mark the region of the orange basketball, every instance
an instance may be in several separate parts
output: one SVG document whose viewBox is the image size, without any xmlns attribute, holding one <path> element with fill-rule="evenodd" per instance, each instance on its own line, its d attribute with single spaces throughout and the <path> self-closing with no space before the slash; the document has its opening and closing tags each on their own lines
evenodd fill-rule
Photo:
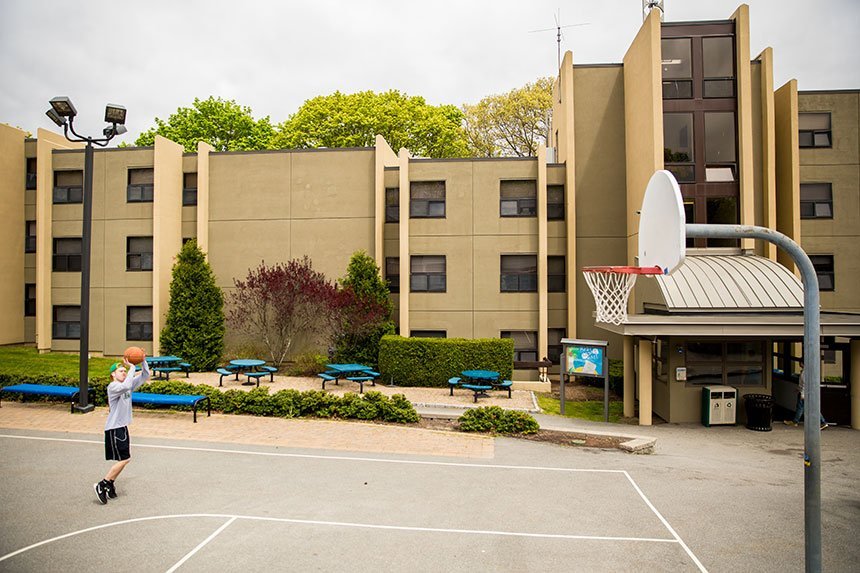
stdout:
<svg viewBox="0 0 860 573">
<path fill-rule="evenodd" d="M 132 364 L 137 365 L 143 361 L 145 357 L 145 353 L 143 349 L 138 347 L 128 347 L 124 353 L 124 359 Z"/>
</svg>

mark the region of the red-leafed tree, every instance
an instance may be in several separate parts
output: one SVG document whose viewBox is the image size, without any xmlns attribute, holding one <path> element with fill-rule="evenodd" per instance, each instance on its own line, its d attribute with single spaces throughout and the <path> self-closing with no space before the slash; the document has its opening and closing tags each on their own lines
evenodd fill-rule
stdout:
<svg viewBox="0 0 860 573">
<path fill-rule="evenodd" d="M 250 270 L 245 280 L 234 279 L 235 290 L 229 298 L 228 324 L 238 331 L 263 342 L 273 362 L 277 364 L 284 362 L 294 343 L 299 340 L 312 343 L 323 344 L 330 340 L 341 319 L 342 309 L 349 304 L 344 299 L 347 294 L 339 289 L 321 273 L 314 270 L 309 258 L 305 256 L 302 260 L 294 260 L 269 267 L 262 263 L 258 268 Z"/>
</svg>

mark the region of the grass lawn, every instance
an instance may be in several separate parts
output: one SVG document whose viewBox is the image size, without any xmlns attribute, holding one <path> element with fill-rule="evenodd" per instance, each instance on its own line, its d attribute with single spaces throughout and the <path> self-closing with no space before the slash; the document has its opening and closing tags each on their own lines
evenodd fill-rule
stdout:
<svg viewBox="0 0 860 573">
<path fill-rule="evenodd" d="M 79 379 L 79 359 L 77 354 L 52 353 L 40 354 L 36 348 L 21 346 L 0 346 L 0 373 L 11 375 L 56 375 L 75 380 Z M 89 361 L 89 377 L 108 377 L 110 366 L 116 361 L 108 358 L 93 357 Z"/>
<path fill-rule="evenodd" d="M 576 401 L 566 400 L 565 405 L 566 417 L 600 422 L 604 422 L 604 405 L 603 401 Z M 545 393 L 536 393 L 538 404 L 545 414 L 560 415 L 560 400 L 554 398 L 550 395 Z M 620 422 L 623 415 L 623 401 L 609 401 L 609 422 Z"/>
</svg>

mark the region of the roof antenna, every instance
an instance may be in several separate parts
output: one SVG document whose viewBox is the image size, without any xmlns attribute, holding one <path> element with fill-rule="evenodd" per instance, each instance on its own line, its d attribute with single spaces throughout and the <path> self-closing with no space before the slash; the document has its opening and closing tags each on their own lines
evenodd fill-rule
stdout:
<svg viewBox="0 0 860 573">
<path fill-rule="evenodd" d="M 560 70 L 561 63 L 561 42 L 564 36 L 561 29 L 573 27 L 585 26 L 591 24 L 587 22 L 561 26 L 560 11 L 559 8 L 556 15 L 554 15 L 556 26 L 552 28 L 533 30 L 528 33 L 536 33 L 550 31 L 556 31 L 557 35 L 557 65 Z"/>
<path fill-rule="evenodd" d="M 664 0 L 642 0 L 642 9 L 643 21 L 647 18 L 650 12 L 654 9 L 659 9 L 660 13 L 660 21 L 663 22 L 664 18 L 665 11 L 664 6 Z"/>
</svg>

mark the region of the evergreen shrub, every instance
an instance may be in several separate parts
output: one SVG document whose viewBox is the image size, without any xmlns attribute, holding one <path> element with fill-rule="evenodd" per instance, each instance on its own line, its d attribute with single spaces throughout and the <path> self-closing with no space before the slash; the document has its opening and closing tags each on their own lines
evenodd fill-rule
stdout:
<svg viewBox="0 0 860 573">
<path fill-rule="evenodd" d="M 467 410 L 458 420 L 460 430 L 467 432 L 489 432 L 499 434 L 533 434 L 539 430 L 539 424 L 530 414 L 520 411 L 505 410 L 497 406 L 489 406 Z"/>
</svg>

